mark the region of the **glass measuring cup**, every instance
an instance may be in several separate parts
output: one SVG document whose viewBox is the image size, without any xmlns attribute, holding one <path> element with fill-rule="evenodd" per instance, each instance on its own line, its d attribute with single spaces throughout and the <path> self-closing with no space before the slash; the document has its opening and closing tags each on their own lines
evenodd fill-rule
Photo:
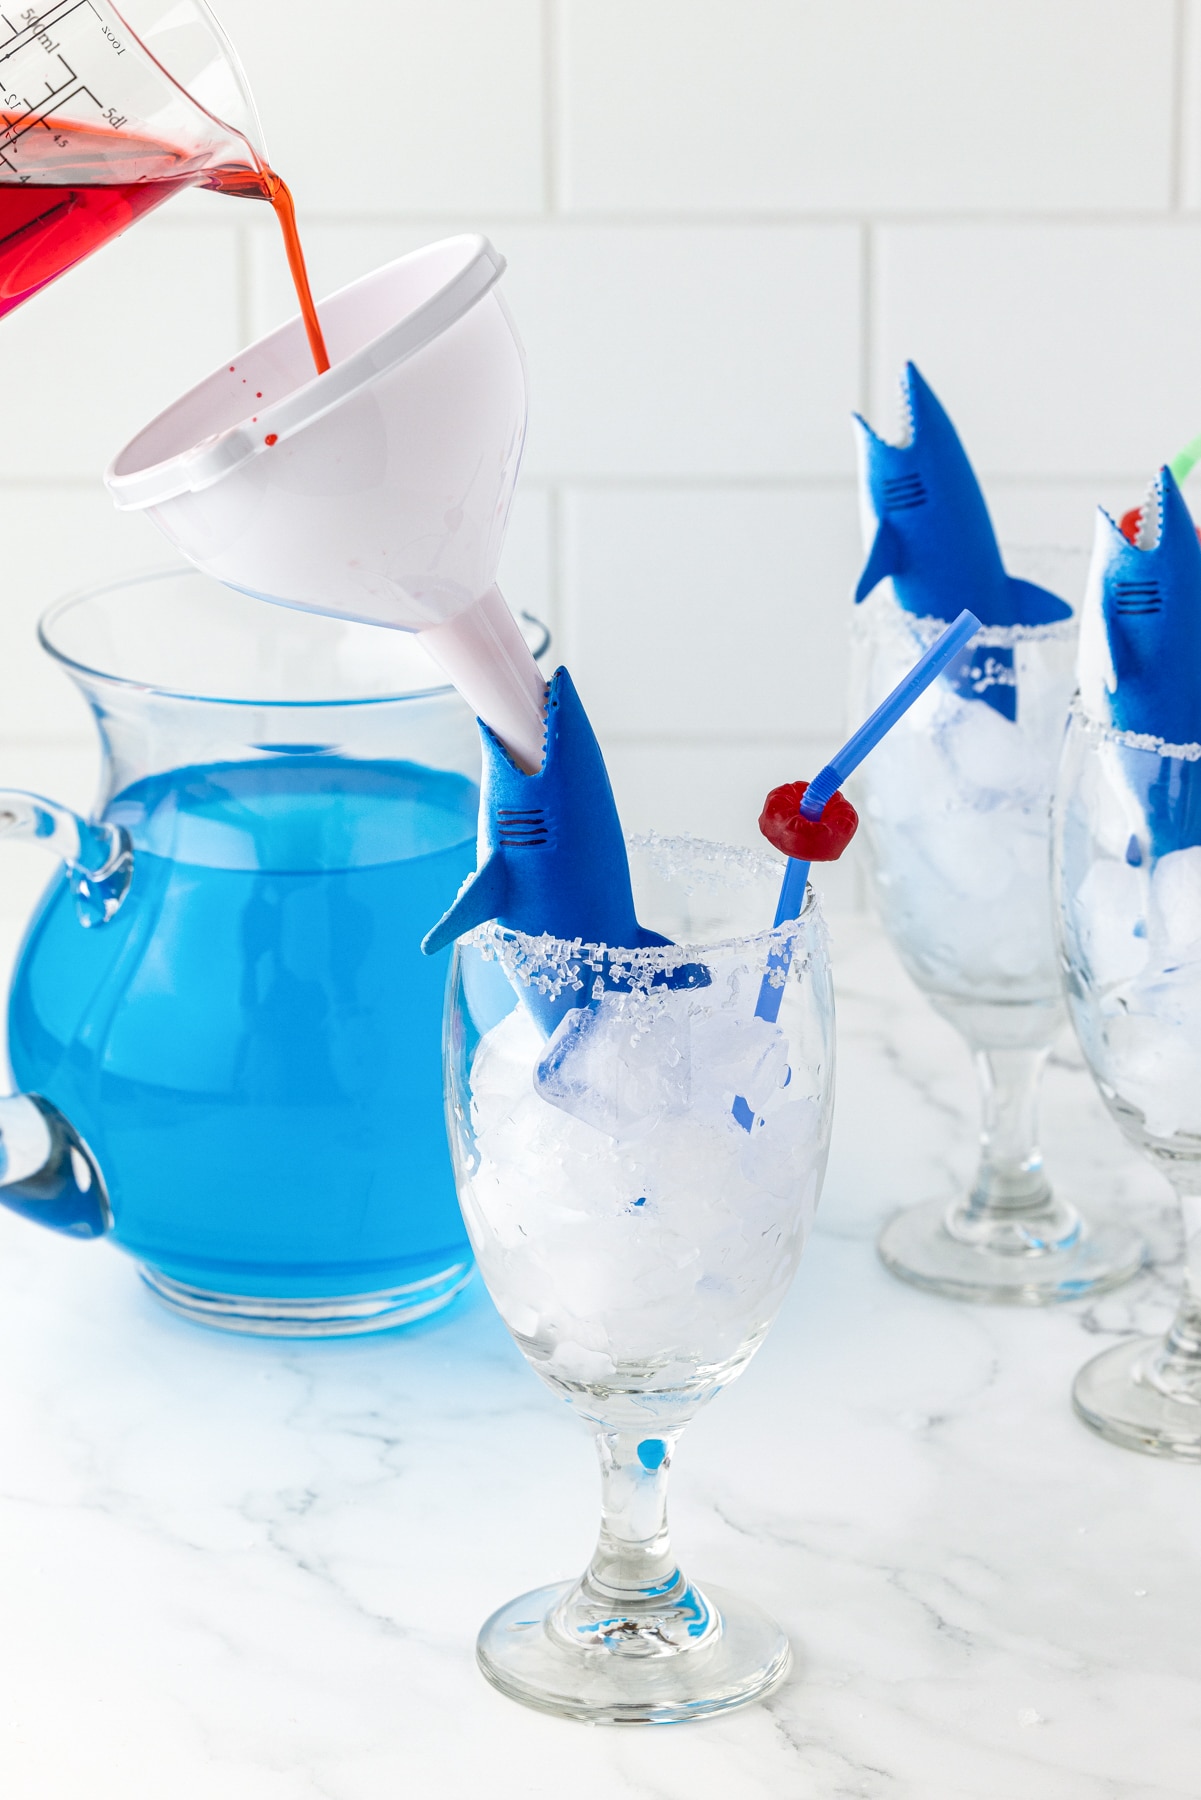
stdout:
<svg viewBox="0 0 1201 1800">
<path fill-rule="evenodd" d="M 237 54 L 204 0 L 123 0 L 120 10 L 107 0 L 55 0 L 39 9 L 25 8 L 0 39 L 0 317 L 176 193 L 193 184 L 272 202 L 280 216 L 291 265 L 316 358 L 320 334 L 308 289 L 288 190 L 266 164 L 261 126 Z"/>
<path fill-rule="evenodd" d="M 0 1202 L 82 1236 L 110 1231 L 161 1298 L 191 1318 L 232 1329 L 286 1335 L 333 1335 L 382 1329 L 438 1311 L 465 1282 L 471 1265 L 446 1149 L 439 1050 L 447 957 L 422 958 L 419 938 L 474 865 L 479 737 L 470 712 L 411 638 L 317 615 L 272 612 L 191 570 L 143 577 L 59 604 L 42 623 L 41 641 L 89 700 L 104 750 L 100 797 L 91 822 L 37 798 L 0 791 L 0 826 L 66 856 L 26 935 L 9 1002 L 10 1061 L 27 1098 L 0 1099 Z"/>
</svg>

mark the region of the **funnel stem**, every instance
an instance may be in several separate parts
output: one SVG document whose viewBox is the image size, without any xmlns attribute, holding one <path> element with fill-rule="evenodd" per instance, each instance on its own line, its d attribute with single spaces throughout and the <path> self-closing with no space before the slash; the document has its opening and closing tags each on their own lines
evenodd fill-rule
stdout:
<svg viewBox="0 0 1201 1800">
<path fill-rule="evenodd" d="M 541 768 L 544 753 L 546 684 L 514 618 L 496 586 L 455 619 L 420 633 L 421 643 L 436 660 L 483 723 L 492 730 L 516 764 L 528 774 Z"/>
</svg>

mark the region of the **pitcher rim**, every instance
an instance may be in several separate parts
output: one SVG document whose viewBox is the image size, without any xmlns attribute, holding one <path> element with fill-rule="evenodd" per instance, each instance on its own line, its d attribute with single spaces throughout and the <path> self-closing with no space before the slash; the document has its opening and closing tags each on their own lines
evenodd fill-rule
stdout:
<svg viewBox="0 0 1201 1800">
<path fill-rule="evenodd" d="M 115 592 L 182 575 L 202 575 L 193 564 L 182 562 L 157 566 L 71 592 L 52 602 L 39 616 L 36 635 L 41 648 L 63 669 L 115 688 L 193 704 L 276 709 L 327 709 L 395 705 L 400 702 L 432 698 L 456 691 L 449 681 L 389 693 L 305 699 L 260 698 L 199 692 L 122 675 L 72 656 L 53 641 L 50 632 L 57 621 L 76 606 Z M 516 613 L 519 624 L 531 628 L 526 634 L 534 658 L 544 655 L 552 638 L 547 624 L 524 608 Z"/>
</svg>

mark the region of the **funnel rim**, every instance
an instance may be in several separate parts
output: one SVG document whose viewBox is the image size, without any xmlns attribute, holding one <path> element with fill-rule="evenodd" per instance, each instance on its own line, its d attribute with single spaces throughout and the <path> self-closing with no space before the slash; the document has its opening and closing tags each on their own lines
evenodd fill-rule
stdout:
<svg viewBox="0 0 1201 1800">
<path fill-rule="evenodd" d="M 203 577 L 205 573 L 189 562 L 178 561 L 132 571 L 106 582 L 79 588 L 57 598 L 39 616 L 36 632 L 40 648 L 66 671 L 112 688 L 196 705 L 267 709 L 278 711 L 356 709 L 438 697 L 457 691 L 448 680 L 386 693 L 292 699 L 194 692 L 162 682 L 153 682 L 105 670 L 70 654 L 52 640 L 51 631 L 58 620 L 82 603 L 125 590 L 180 576 Z M 544 621 L 524 608 L 516 615 L 535 659 L 545 654 L 551 643 L 551 633 Z"/>
<path fill-rule="evenodd" d="M 374 378 L 399 366 L 448 330 L 490 292 L 505 271 L 506 261 L 482 233 L 460 233 L 419 247 L 342 287 L 318 306 L 318 312 L 368 282 L 378 281 L 404 263 L 457 244 L 470 249 L 462 264 L 431 297 L 346 358 L 260 409 L 252 424 L 244 420 L 156 462 L 123 471 L 120 465 L 138 442 L 183 408 L 230 366 L 224 362 L 163 410 L 117 453 L 104 473 L 105 485 L 118 511 L 140 511 L 207 488 L 352 398 Z M 295 315 L 236 354 L 244 357 L 301 328 L 299 315 Z"/>
</svg>

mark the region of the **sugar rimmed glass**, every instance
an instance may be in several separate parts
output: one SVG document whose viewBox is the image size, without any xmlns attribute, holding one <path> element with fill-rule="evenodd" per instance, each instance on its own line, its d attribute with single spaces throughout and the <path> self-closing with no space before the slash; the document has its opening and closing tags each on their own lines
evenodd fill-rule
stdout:
<svg viewBox="0 0 1201 1800">
<path fill-rule="evenodd" d="M 1105 1102 L 1128 1140 L 1170 1181 L 1182 1205 L 1185 1247 L 1183 1289 L 1175 1318 L 1165 1337 L 1127 1337 L 1086 1364 L 1076 1378 L 1072 1395 L 1077 1413 L 1094 1430 L 1119 1445 L 1189 1461 L 1201 1461 L 1201 745 L 1174 746 L 1106 727 L 1074 711 L 1065 744 L 1056 801 L 1055 860 L 1058 925 L 1069 1009 L 1083 1052 Z"/>
<path fill-rule="evenodd" d="M 853 782 L 878 911 L 906 969 L 937 1010 L 959 1030 L 973 1052 L 982 1102 L 981 1158 L 971 1190 L 949 1202 L 934 1200 L 895 1214 L 880 1236 L 880 1255 L 891 1272 L 924 1289 L 963 1300 L 1040 1304 L 1105 1290 L 1126 1280 L 1141 1266 L 1145 1252 L 1138 1236 L 1120 1224 L 1087 1219 L 1050 1185 L 1038 1146 L 1037 1111 L 1042 1074 L 1063 1013 L 1050 892 L 1050 806 L 1060 745 L 1075 680 L 1076 621 L 983 630 L 971 641 L 963 667 L 938 680 L 896 726 L 879 755 L 867 760 Z M 852 709 L 856 718 L 871 710 L 942 629 L 942 621 L 916 618 L 899 607 L 887 584 L 856 609 L 852 637 Z M 981 698 L 991 687 L 1014 689 L 1013 719 Z"/>
<path fill-rule="evenodd" d="M 505 1605 L 485 1623 L 476 1648 L 482 1671 L 504 1693 L 542 1710 L 593 1721 L 676 1722 L 743 1705 L 771 1691 L 789 1668 L 789 1642 L 777 1623 L 747 1600 L 688 1582 L 674 1562 L 666 1527 L 666 1481 L 679 1433 L 702 1406 L 743 1371 L 774 1319 L 803 1251 L 824 1176 L 833 1098 L 835 1022 L 824 926 L 812 888 L 800 919 L 770 930 L 782 864 L 768 856 L 693 839 L 632 839 L 631 865 L 640 917 L 676 941 L 654 951 L 590 946 L 484 927 L 458 943 L 448 994 L 446 1040 L 448 1126 L 463 1212 L 483 1277 L 506 1325 L 536 1372 L 593 1429 L 601 1467 L 602 1517 L 597 1549 L 583 1578 L 548 1586 Z M 530 991 L 579 997 L 548 1044 L 520 996 Z M 787 960 L 777 1024 L 754 1016 L 763 975 Z M 755 1116 L 747 1132 L 732 1113 L 740 1094 Z"/>
</svg>

